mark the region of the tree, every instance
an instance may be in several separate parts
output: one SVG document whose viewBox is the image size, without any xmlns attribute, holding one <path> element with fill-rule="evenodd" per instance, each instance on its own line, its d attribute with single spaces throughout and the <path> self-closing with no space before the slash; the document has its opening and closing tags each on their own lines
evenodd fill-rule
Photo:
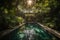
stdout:
<svg viewBox="0 0 60 40">
<path fill-rule="evenodd" d="M 16 15 L 16 11 L 18 4 L 18 0 L 0 0 L 0 19 L 1 23 L 0 21 L 0 27 L 1 29 L 5 29 L 9 27 L 14 26 L 18 23 L 17 20 Z"/>
</svg>

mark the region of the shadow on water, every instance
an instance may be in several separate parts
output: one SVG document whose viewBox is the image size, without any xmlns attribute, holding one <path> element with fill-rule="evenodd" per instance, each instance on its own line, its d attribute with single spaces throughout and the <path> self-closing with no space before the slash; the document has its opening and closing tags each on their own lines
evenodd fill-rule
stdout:
<svg viewBox="0 0 60 40">
<path fill-rule="evenodd" d="M 30 24 L 25 24 L 24 27 L 17 29 L 9 34 L 8 34 L 5 36 L 0 39 L 2 40 L 58 40 L 55 36 L 49 33 L 37 24 L 35 23 L 36 24 L 32 23 L 28 23 Z"/>
</svg>

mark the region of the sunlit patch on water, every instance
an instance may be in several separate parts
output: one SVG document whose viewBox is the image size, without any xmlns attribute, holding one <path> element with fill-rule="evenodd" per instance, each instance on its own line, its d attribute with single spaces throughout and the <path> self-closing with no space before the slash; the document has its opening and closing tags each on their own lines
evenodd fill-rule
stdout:
<svg viewBox="0 0 60 40">
<path fill-rule="evenodd" d="M 20 32 L 19 36 L 21 39 L 22 40 L 53 40 L 54 39 L 54 35 L 53 37 L 52 35 L 47 33 L 46 31 L 41 28 L 38 28 L 39 26 L 32 24 L 34 25 L 31 24 L 27 24 L 29 25 L 25 25 L 25 29 L 22 31 L 20 30 L 19 34 Z"/>
<path fill-rule="evenodd" d="M 19 28 L 16 30 L 5 36 L 0 40 L 56 40 L 56 37 L 53 35 L 49 33 L 45 30 L 39 25 L 37 24 L 32 24 L 34 23 L 30 24 L 25 24 L 23 27 Z"/>
</svg>

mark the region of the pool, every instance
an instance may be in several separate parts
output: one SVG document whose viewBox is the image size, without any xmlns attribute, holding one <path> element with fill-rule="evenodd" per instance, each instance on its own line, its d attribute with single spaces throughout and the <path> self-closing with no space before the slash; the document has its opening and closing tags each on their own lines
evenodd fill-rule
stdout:
<svg viewBox="0 0 60 40">
<path fill-rule="evenodd" d="M 1 39 L 2 40 L 57 40 L 56 37 L 49 33 L 45 30 L 39 25 L 35 23 L 26 23 L 25 25 L 18 29 L 17 29 L 9 34 L 8 34 Z"/>
</svg>

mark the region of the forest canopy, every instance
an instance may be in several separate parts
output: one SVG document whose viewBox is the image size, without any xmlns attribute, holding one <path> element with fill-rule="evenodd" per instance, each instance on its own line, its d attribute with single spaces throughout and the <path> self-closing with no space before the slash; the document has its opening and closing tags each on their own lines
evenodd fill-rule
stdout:
<svg viewBox="0 0 60 40">
<path fill-rule="evenodd" d="M 36 3 L 34 4 L 35 5 L 30 8 L 28 9 L 30 9 L 34 12 L 37 13 L 36 17 L 36 21 L 44 24 L 45 25 L 46 25 L 54 29 L 60 30 L 59 27 L 60 29 L 60 0 L 36 0 Z M 17 16 L 16 18 L 17 10 L 20 10 L 21 13 L 21 9 L 22 10 L 26 9 L 26 6 L 23 1 L 25 0 L 0 0 L 0 27 L 3 28 L 8 28 L 10 26 L 14 26 L 19 23 Z M 13 24 L 15 25 L 12 25 Z"/>
</svg>

